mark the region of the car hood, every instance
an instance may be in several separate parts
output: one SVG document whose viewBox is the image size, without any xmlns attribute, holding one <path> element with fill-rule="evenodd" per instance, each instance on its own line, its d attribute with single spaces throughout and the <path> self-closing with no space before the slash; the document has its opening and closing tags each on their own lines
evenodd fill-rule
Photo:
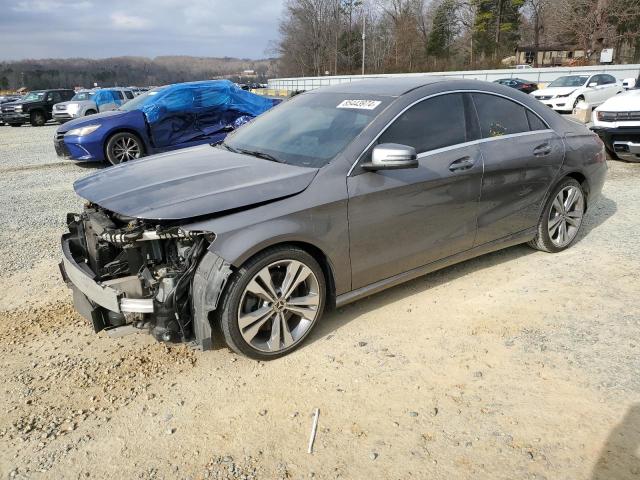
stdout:
<svg viewBox="0 0 640 480">
<path fill-rule="evenodd" d="M 548 88 L 541 89 L 534 92 L 531 94 L 535 97 L 553 95 L 551 96 L 561 95 L 565 95 L 577 90 L 582 87 L 546 87 Z"/>
<path fill-rule="evenodd" d="M 139 115 L 140 113 L 138 110 L 126 111 L 113 110 L 99 113 L 86 117 L 82 117 L 65 123 L 65 124 L 58 128 L 58 132 L 62 133 L 75 128 L 78 128 L 99 123 L 101 119 L 115 120 L 119 117 L 123 118 L 129 115 Z M 74 104 L 79 102 L 70 102 Z"/>
<path fill-rule="evenodd" d="M 108 210 L 127 216 L 153 220 L 178 220 L 209 215 L 262 203 L 297 194 L 306 189 L 316 174 L 317 169 L 294 166 L 229 152 L 221 149 L 205 145 L 149 157 L 103 170 L 75 182 L 74 189 L 78 195 Z"/>
<path fill-rule="evenodd" d="M 640 90 L 630 90 L 610 98 L 597 108 L 598 111 L 617 112 L 640 111 Z"/>
</svg>

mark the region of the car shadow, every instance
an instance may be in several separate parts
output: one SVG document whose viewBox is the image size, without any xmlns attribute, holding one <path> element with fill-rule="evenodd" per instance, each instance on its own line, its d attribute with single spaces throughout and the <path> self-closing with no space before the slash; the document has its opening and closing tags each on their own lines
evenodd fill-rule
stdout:
<svg viewBox="0 0 640 480">
<path fill-rule="evenodd" d="M 601 451 L 600 456 L 594 467 L 592 474 L 592 480 L 628 480 L 640 478 L 640 455 L 638 451 L 640 447 L 640 402 L 631 406 L 620 423 L 612 430 Z"/>
<path fill-rule="evenodd" d="M 588 208 L 587 213 L 584 218 L 582 227 L 580 230 L 576 243 L 581 241 L 583 239 L 593 230 L 597 228 L 616 213 L 617 209 L 617 205 L 615 201 L 603 195 L 596 204 Z"/>
<path fill-rule="evenodd" d="M 360 300 L 340 308 L 327 312 L 309 336 L 306 344 L 308 345 L 329 335 L 350 322 L 370 312 L 413 295 L 422 293 L 436 287 L 446 284 L 464 276 L 535 253 L 533 249 L 525 245 L 518 245 L 477 257 L 422 276 Z"/>
<path fill-rule="evenodd" d="M 79 167 L 85 169 L 98 170 L 106 168 L 109 165 L 105 162 L 83 162 L 77 161 L 79 162 L 73 162 Z"/>
</svg>

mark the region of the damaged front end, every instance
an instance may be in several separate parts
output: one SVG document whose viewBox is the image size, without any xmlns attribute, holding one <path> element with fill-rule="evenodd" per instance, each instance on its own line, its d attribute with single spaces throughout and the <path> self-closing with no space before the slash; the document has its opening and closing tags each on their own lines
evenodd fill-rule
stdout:
<svg viewBox="0 0 640 480">
<path fill-rule="evenodd" d="M 199 263 L 215 236 L 211 233 L 187 231 L 172 223 L 153 222 L 119 215 L 88 203 L 82 214 L 67 214 L 69 233 L 62 236 L 63 260 L 60 265 L 64 279 L 72 289 L 76 309 L 91 322 L 96 332 L 106 329 L 121 332 L 136 329 L 148 330 L 157 340 L 168 342 L 185 342 L 196 340 L 202 346 L 203 338 L 196 338 L 196 332 L 204 330 L 210 334 L 209 326 L 194 326 L 195 322 L 207 322 L 206 313 L 196 320 L 201 305 L 194 307 L 192 299 L 193 283 Z M 210 337 L 203 340 L 210 345 Z"/>
</svg>

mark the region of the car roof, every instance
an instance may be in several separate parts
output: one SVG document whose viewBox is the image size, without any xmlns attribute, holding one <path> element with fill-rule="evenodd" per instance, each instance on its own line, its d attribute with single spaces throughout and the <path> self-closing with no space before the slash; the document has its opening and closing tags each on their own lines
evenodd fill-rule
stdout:
<svg viewBox="0 0 640 480">
<path fill-rule="evenodd" d="M 341 93 L 364 94 L 372 94 L 384 96 L 399 96 L 423 86 L 445 81 L 451 81 L 455 79 L 429 75 L 415 75 L 417 76 L 405 77 L 369 78 L 331 86 L 323 87 L 320 91 L 323 93 Z M 314 89 L 307 93 L 314 93 Z"/>
</svg>

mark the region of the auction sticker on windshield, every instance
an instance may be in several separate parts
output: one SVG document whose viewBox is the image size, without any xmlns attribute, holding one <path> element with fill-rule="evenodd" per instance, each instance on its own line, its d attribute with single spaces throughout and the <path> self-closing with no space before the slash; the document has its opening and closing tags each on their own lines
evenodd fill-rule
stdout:
<svg viewBox="0 0 640 480">
<path fill-rule="evenodd" d="M 376 108 L 382 101 L 368 100 L 359 100 L 355 99 L 353 100 L 345 100 L 340 103 L 336 108 L 342 108 L 359 109 L 372 110 Z"/>
</svg>

